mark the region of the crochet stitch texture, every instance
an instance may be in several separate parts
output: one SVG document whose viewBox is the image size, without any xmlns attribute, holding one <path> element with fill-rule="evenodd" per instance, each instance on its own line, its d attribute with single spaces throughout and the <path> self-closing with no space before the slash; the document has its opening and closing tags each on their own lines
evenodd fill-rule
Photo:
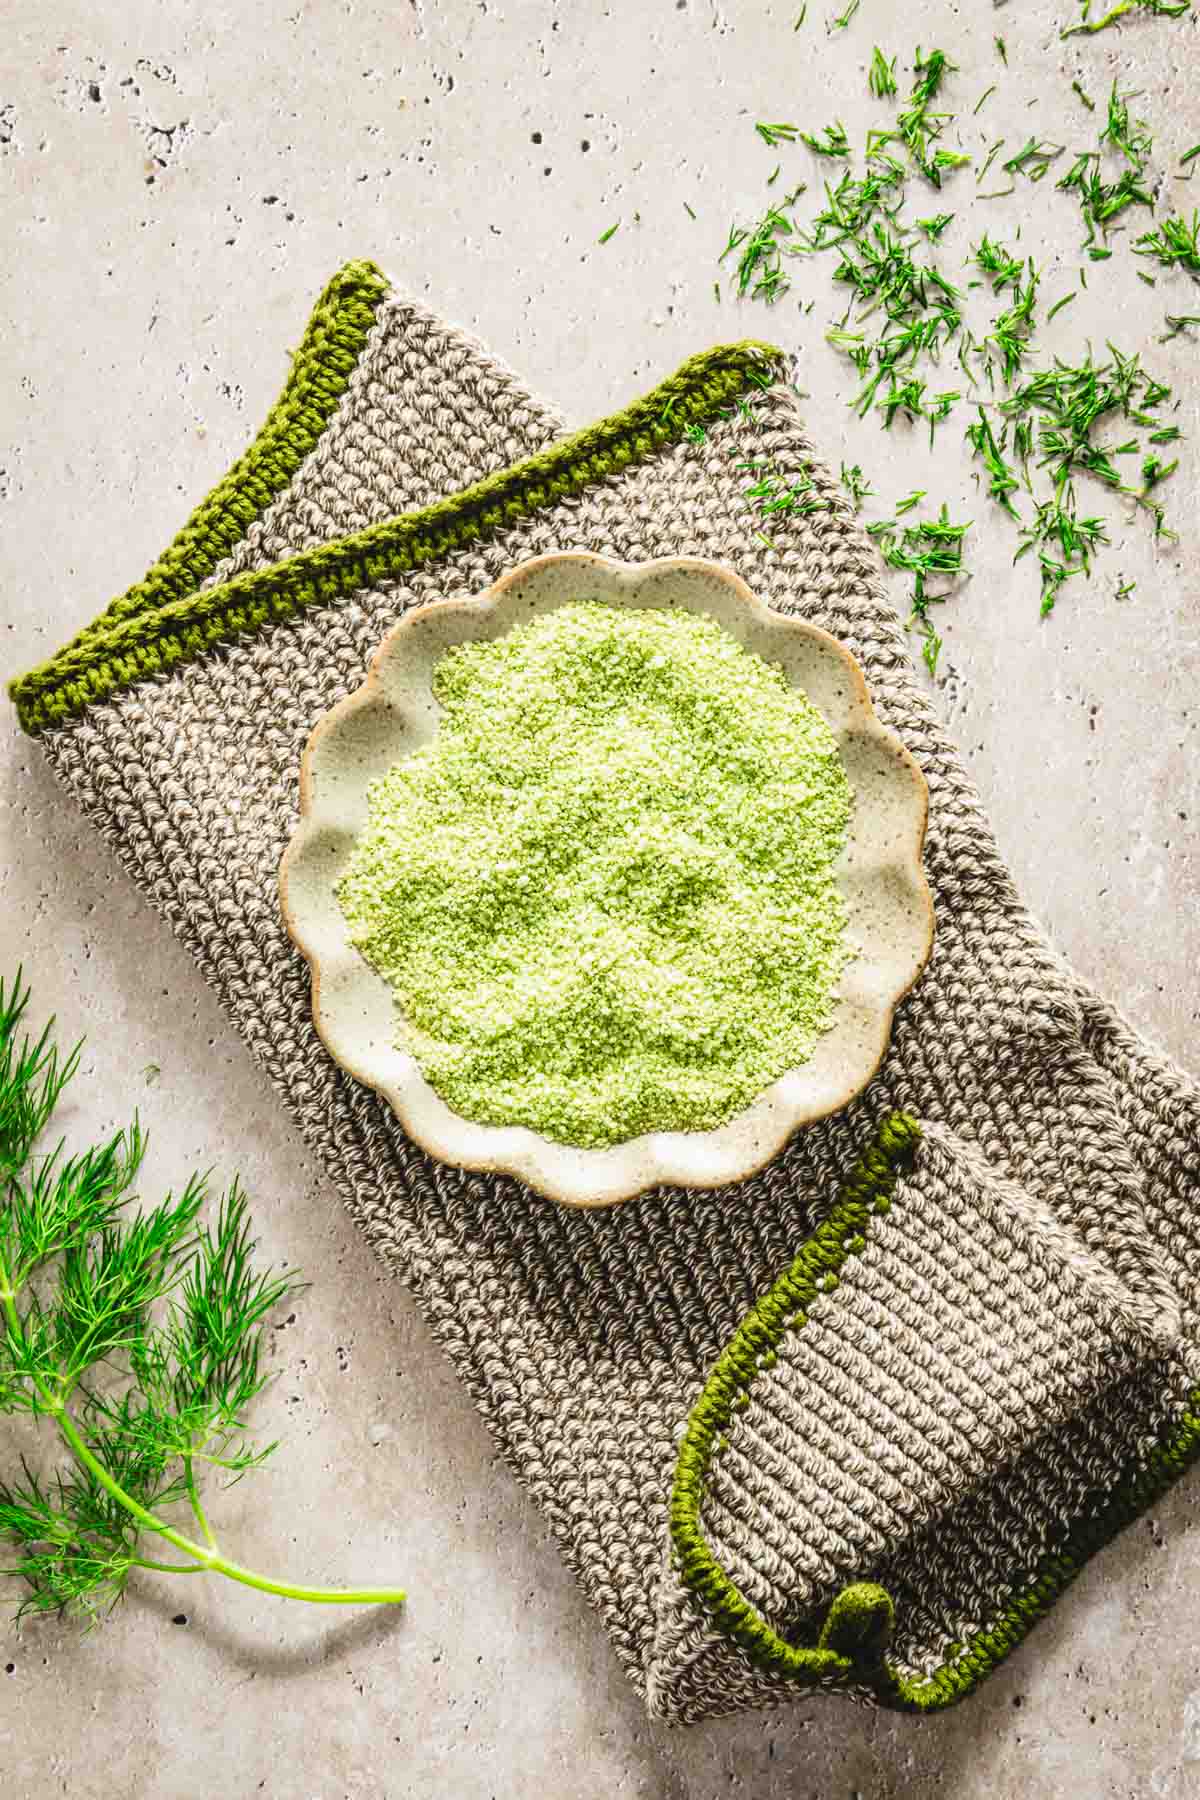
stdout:
<svg viewBox="0 0 1200 1800">
<path fill-rule="evenodd" d="M 211 982 L 372 1242 L 411 1288 L 605 1625 L 621 1662 L 655 1714 L 684 1722 L 826 1686 L 891 1706 L 925 1709 L 960 1699 L 1014 1646 L 1091 1553 L 1185 1469 L 1200 1447 L 1200 1089 L 1078 981 L 1019 902 L 965 770 L 919 685 L 866 540 L 805 435 L 787 358 L 763 344 L 726 345 L 691 359 L 650 394 L 574 435 L 477 341 L 392 291 L 371 264 L 351 265 L 322 295 L 283 396 L 259 437 L 146 578 L 46 665 L 12 684 L 23 723 Z M 480 592 L 518 560 L 571 548 L 632 560 L 687 553 L 726 562 L 766 601 L 834 632 L 864 666 L 877 711 L 919 760 L 931 792 L 926 861 L 939 923 L 933 962 L 897 1013 L 892 1043 L 875 1081 L 844 1112 L 800 1132 L 763 1172 L 720 1192 L 661 1190 L 601 1213 L 562 1210 L 511 1180 L 441 1166 L 410 1143 L 384 1103 L 333 1066 L 310 1022 L 308 974 L 280 920 L 275 871 L 296 819 L 299 752 L 320 715 L 361 681 L 374 646 L 407 606 Z M 748 454 L 813 480 L 824 510 L 775 514 L 765 545 L 734 465 Z"/>
</svg>

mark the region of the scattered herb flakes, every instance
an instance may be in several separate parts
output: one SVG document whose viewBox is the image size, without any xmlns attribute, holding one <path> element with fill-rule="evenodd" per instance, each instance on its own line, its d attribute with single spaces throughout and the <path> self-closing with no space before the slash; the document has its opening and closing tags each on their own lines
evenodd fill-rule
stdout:
<svg viewBox="0 0 1200 1800">
<path fill-rule="evenodd" d="M 898 517 L 914 509 L 926 495 L 927 490 L 915 490 L 902 500 L 897 502 L 894 507 L 894 513 Z"/>
<path fill-rule="evenodd" d="M 1073 80 L 1071 85 L 1073 90 L 1088 110 L 1095 111 L 1095 103 L 1085 91 L 1078 80 Z"/>
<path fill-rule="evenodd" d="M 1181 333 L 1189 326 L 1200 326 L 1200 315 L 1176 315 L 1166 314 L 1165 320 L 1168 330 L 1159 337 L 1158 342 L 1164 342 Z M 1153 437 L 1150 441 L 1164 441 Z"/>
<path fill-rule="evenodd" d="M 997 501 L 1014 520 L 1020 518 L 1011 500 L 1012 493 L 1018 490 L 1021 484 L 1015 472 L 1004 458 L 1008 429 L 1006 424 L 998 442 L 982 405 L 980 405 L 978 420 L 967 426 L 965 434 L 972 445 L 976 454 L 983 462 L 989 477 L 988 496 Z"/>
<path fill-rule="evenodd" d="M 597 242 L 602 245 L 608 242 L 618 230 L 621 222 L 620 219 L 601 234 Z"/>
<path fill-rule="evenodd" d="M 871 93 L 879 98 L 891 97 L 897 93 L 897 85 L 895 77 L 895 56 L 889 61 L 877 45 L 873 52 L 868 74 L 868 83 Z"/>
<path fill-rule="evenodd" d="M 852 503 L 855 514 L 861 511 L 862 502 L 874 492 L 868 484 L 859 465 L 855 464 L 848 468 L 843 460 L 841 467 L 841 482 Z"/>
<path fill-rule="evenodd" d="M 850 153 L 850 146 L 845 130 L 839 120 L 833 124 L 824 128 L 824 142 L 816 135 L 803 132 L 798 134 L 801 141 L 817 155 L 837 158 L 848 157 Z"/>
<path fill-rule="evenodd" d="M 1070 305 L 1077 296 L 1078 290 L 1072 290 L 1055 303 L 1046 313 L 1045 323 L 1049 323 L 1059 311 Z"/>
<path fill-rule="evenodd" d="M 849 25 L 859 8 L 862 0 L 850 0 L 842 15 L 830 20 L 828 27 L 829 31 L 844 29 Z"/>
<path fill-rule="evenodd" d="M 977 187 L 984 180 L 998 152 L 1005 144 L 1006 140 L 1002 138 L 994 143 L 989 150 L 986 158 L 976 177 Z"/>
<path fill-rule="evenodd" d="M 687 201 L 683 201 L 683 205 L 688 214 L 691 219 L 696 220 L 697 216 L 693 209 Z"/>
<path fill-rule="evenodd" d="M 937 242 L 947 227 L 952 221 L 955 215 L 947 213 L 916 220 L 916 224 L 931 242 Z"/>
<path fill-rule="evenodd" d="M 1065 146 L 1041 142 L 1032 136 L 1022 150 L 1001 165 L 1004 171 L 1013 175 L 1020 173 L 1032 181 L 1042 180 L 1052 162 L 1063 153 Z"/>
<path fill-rule="evenodd" d="M 970 522 L 959 525 L 950 522 L 947 508 L 944 504 L 937 519 L 922 521 L 899 530 L 881 530 L 878 535 L 881 553 L 889 567 L 914 574 L 914 583 L 910 624 L 919 627 L 924 640 L 921 654 L 931 675 L 935 674 L 942 643 L 928 615 L 928 607 L 947 598 L 953 584 L 965 573 L 962 557 L 962 540 L 970 526 Z M 940 591 L 931 592 L 928 585 L 931 579 L 951 584 Z"/>
<path fill-rule="evenodd" d="M 1139 269 L 1136 272 L 1139 279 L 1146 285 L 1153 287 L 1157 285 L 1156 277 L 1150 275 L 1143 270 Z"/>
<path fill-rule="evenodd" d="M 1138 10 L 1157 16 L 1177 18 L 1191 11 L 1191 0 L 1121 0 L 1102 16 L 1094 20 L 1089 17 L 1091 0 L 1083 0 L 1083 15 L 1078 23 L 1061 31 L 1061 37 L 1065 39 L 1080 34 L 1095 34 L 1111 26 L 1124 16 Z"/>
<path fill-rule="evenodd" d="M 793 27 L 793 32 L 798 32 L 806 20 L 807 10 L 807 2 L 802 7 Z"/>
<path fill-rule="evenodd" d="M 1006 42 L 1004 38 L 1000 36 L 994 36 L 994 43 L 997 53 L 1006 67 L 1008 60 Z"/>
<path fill-rule="evenodd" d="M 771 187 L 777 179 L 781 169 L 781 165 L 777 164 L 768 177 L 765 184 Z"/>
<path fill-rule="evenodd" d="M 1136 581 L 1125 581 L 1124 576 L 1119 576 L 1115 595 L 1116 599 L 1121 600 L 1126 598 L 1135 591 L 1137 585 Z"/>
<path fill-rule="evenodd" d="M 1190 149 L 1181 157 L 1179 165 L 1181 168 L 1185 167 L 1200 155 L 1200 143 Z"/>
<path fill-rule="evenodd" d="M 1166 267 L 1179 267 L 1194 275 L 1200 275 L 1200 210 L 1193 213 L 1190 224 L 1183 216 L 1169 217 L 1161 222 L 1158 231 L 1146 233 L 1134 242 L 1135 254 L 1154 257 Z"/>
<path fill-rule="evenodd" d="M 770 123 L 756 122 L 755 129 L 766 145 L 773 147 L 779 143 L 795 141 L 799 129 L 791 123 Z"/>
<path fill-rule="evenodd" d="M 977 116 L 982 107 L 986 101 L 996 90 L 996 85 L 992 84 L 984 93 L 980 98 L 973 109 L 973 116 Z"/>
</svg>

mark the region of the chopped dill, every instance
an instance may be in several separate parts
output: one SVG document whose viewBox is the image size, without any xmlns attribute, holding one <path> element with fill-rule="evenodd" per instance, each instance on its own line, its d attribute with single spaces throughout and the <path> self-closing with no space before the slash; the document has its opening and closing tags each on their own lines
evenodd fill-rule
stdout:
<svg viewBox="0 0 1200 1800">
<path fill-rule="evenodd" d="M 1032 136 L 1022 150 L 1001 165 L 1004 171 L 1013 175 L 1021 172 L 1031 181 L 1041 181 L 1052 162 L 1063 153 L 1065 146 L 1041 142 Z"/>
<path fill-rule="evenodd" d="M 971 522 L 959 525 L 950 523 L 947 506 L 943 505 L 937 519 L 905 526 L 897 536 L 895 526 L 881 529 L 877 535 L 884 560 L 889 567 L 914 574 L 911 623 L 920 627 L 924 640 L 922 654 L 931 675 L 935 674 L 942 643 L 928 616 L 929 605 L 946 599 L 949 590 L 930 592 L 927 583 L 932 578 L 952 583 L 965 573 L 962 557 L 962 540 Z"/>
<path fill-rule="evenodd" d="M 1077 296 L 1078 290 L 1072 290 L 1055 303 L 1047 312 L 1045 322 L 1049 323 L 1059 311 L 1070 305 Z"/>
<path fill-rule="evenodd" d="M 691 219 L 696 220 L 697 216 L 689 203 L 685 200 L 683 203 L 684 208 Z"/>
<path fill-rule="evenodd" d="M 1155 16 L 1178 18 L 1191 10 L 1191 0 L 1119 0 L 1101 18 L 1093 20 L 1089 16 L 1091 0 L 1083 0 L 1083 16 L 1075 25 L 1061 31 L 1060 36 L 1064 39 L 1080 34 L 1094 34 L 1104 30 L 1115 23 L 1122 17 L 1138 9 Z"/>
<path fill-rule="evenodd" d="M 1135 591 L 1137 585 L 1136 581 L 1126 581 L 1122 575 L 1115 591 L 1115 598 L 1121 600 L 1126 598 Z"/>
<path fill-rule="evenodd" d="M 946 228 L 956 215 L 945 213 L 938 215 L 916 220 L 917 225 L 931 242 L 937 242 Z"/>
<path fill-rule="evenodd" d="M 621 221 L 619 220 L 604 231 L 596 241 L 602 245 L 609 241 L 619 228 Z"/>
<path fill-rule="evenodd" d="M 1006 67 L 1008 60 L 1006 42 L 1004 38 L 1000 36 L 994 36 L 994 43 L 997 53 Z"/>
<path fill-rule="evenodd" d="M 832 31 L 846 28 L 854 17 L 860 6 L 862 0 L 849 0 L 844 13 L 840 16 L 829 21 L 828 29 Z"/>
<path fill-rule="evenodd" d="M 895 503 L 894 514 L 898 517 L 915 508 L 926 495 L 927 490 L 915 490 L 904 499 Z"/>
<path fill-rule="evenodd" d="M 1006 140 L 1002 138 L 994 143 L 990 149 L 984 163 L 977 174 L 977 187 L 984 180 L 998 152 L 1004 145 Z"/>
<path fill-rule="evenodd" d="M 1167 314 L 1164 320 L 1169 329 L 1159 337 L 1158 342 L 1164 342 L 1181 333 L 1189 326 L 1200 326 L 1200 315 L 1175 315 Z M 1163 441 L 1152 437 L 1151 441 Z"/>
<path fill-rule="evenodd" d="M 1179 167 L 1184 168 L 1194 159 L 1200 155 L 1200 144 L 1197 144 L 1187 151 L 1180 159 Z"/>
<path fill-rule="evenodd" d="M 781 169 L 781 165 L 777 164 L 771 173 L 767 178 L 766 185 L 773 185 L 779 174 Z"/>
<path fill-rule="evenodd" d="M 1193 214 L 1190 224 L 1182 215 L 1163 220 L 1157 232 L 1148 232 L 1134 242 L 1135 254 L 1154 257 L 1165 266 L 1181 268 L 1194 275 L 1200 275 L 1200 210 Z"/>
<path fill-rule="evenodd" d="M 850 150 L 849 141 L 842 123 L 838 121 L 824 128 L 824 142 L 815 135 L 799 131 L 799 139 L 818 155 L 839 158 L 849 156 Z"/>
<path fill-rule="evenodd" d="M 868 83 L 871 93 L 879 98 L 891 97 L 897 93 L 897 85 L 895 77 L 895 56 L 889 62 L 877 45 L 873 52 L 868 74 Z"/>
<path fill-rule="evenodd" d="M 1071 85 L 1073 90 L 1088 110 L 1095 111 L 1095 103 L 1085 91 L 1078 80 L 1073 80 Z"/>
<path fill-rule="evenodd" d="M 790 142 L 795 140 L 798 134 L 798 129 L 795 125 L 787 123 L 770 123 L 756 122 L 755 129 L 765 143 L 772 147 L 781 142 Z"/>
<path fill-rule="evenodd" d="M 874 492 L 864 477 L 860 466 L 856 464 L 848 468 L 844 460 L 841 465 L 841 482 L 852 503 L 855 514 L 860 512 L 863 500 Z"/>
<path fill-rule="evenodd" d="M 973 109 L 973 116 L 977 116 L 982 107 L 986 101 L 996 90 L 996 84 L 992 84 L 983 94 Z"/>
<path fill-rule="evenodd" d="M 999 442 L 981 404 L 978 421 L 967 426 L 965 434 L 972 445 L 976 455 L 982 460 L 989 477 L 988 496 L 995 500 L 1015 519 L 1020 518 L 1009 496 L 1020 487 L 1020 481 L 1012 468 L 1004 459 L 1008 427 L 1003 427 Z"/>
<path fill-rule="evenodd" d="M 1157 278 L 1138 268 L 1136 272 L 1139 279 L 1146 285 L 1153 287 L 1157 286 Z"/>
<path fill-rule="evenodd" d="M 805 4 L 802 7 L 800 12 L 793 27 L 793 31 L 796 32 L 801 28 L 805 21 L 807 13 L 807 0 L 805 0 Z"/>
</svg>

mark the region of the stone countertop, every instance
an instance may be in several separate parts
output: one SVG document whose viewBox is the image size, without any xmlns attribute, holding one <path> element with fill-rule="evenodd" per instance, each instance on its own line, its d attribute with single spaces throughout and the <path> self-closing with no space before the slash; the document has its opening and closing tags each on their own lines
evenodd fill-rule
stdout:
<svg viewBox="0 0 1200 1800">
<path fill-rule="evenodd" d="M 1165 313 L 1200 310 L 1186 276 L 1141 283 L 1125 237 L 1038 341 L 1072 356 L 1109 338 L 1177 387 L 1181 469 L 1162 494 L 1182 542 L 1155 545 L 1146 518 L 1099 494 L 1113 543 L 1039 623 L 1036 570 L 971 474 L 960 407 L 937 434 L 855 417 L 845 364 L 823 339 L 840 306 L 827 258 L 796 259 L 780 303 L 735 305 L 718 255 L 730 227 L 803 178 L 814 194 L 830 169 L 797 144 L 766 149 L 754 120 L 843 121 L 853 144 L 890 115 L 865 85 L 872 44 L 896 55 L 904 94 L 915 45 L 943 47 L 960 69 L 945 97 L 977 166 L 995 139 L 1094 145 L 1114 77 L 1152 127 L 1169 208 L 1191 210 L 1177 159 L 1200 138 L 1200 21 L 1139 17 L 1093 38 L 1058 39 L 1076 0 L 990 8 L 869 0 L 841 31 L 830 0 L 807 7 L 693 0 L 642 10 L 524 0 L 215 4 L 17 5 L 7 23 L 0 156 L 11 248 L 0 278 L 7 374 L 0 464 L 5 674 L 42 659 L 141 573 L 248 439 L 278 390 L 313 297 L 341 261 L 371 255 L 405 288 L 476 333 L 579 424 L 615 408 L 714 340 L 759 334 L 799 348 L 813 434 L 830 462 L 858 462 L 876 490 L 869 518 L 917 486 L 967 519 L 970 580 L 937 614 L 945 645 L 935 686 L 1025 896 L 1076 965 L 1184 1063 L 1200 1058 L 1196 822 L 1200 814 L 1200 666 L 1195 509 L 1200 352 L 1193 332 L 1158 344 Z M 520 1494 L 405 1293 L 382 1275 L 190 963 L 5 714 L 0 895 L 7 958 L 23 958 L 35 1005 L 88 1044 L 62 1123 L 71 1136 L 117 1125 L 137 1106 L 151 1134 L 147 1192 L 211 1163 L 218 1183 L 242 1173 L 266 1257 L 301 1267 L 312 1282 L 270 1331 L 273 1386 L 258 1415 L 283 1444 L 266 1470 L 213 1500 L 224 1538 L 252 1565 L 328 1582 L 401 1582 L 411 1595 L 405 1613 L 334 1616 L 223 1584 L 145 1575 L 102 1629 L 31 1620 L 0 1625 L 0 1748 L 13 1798 L 204 1795 L 319 1800 L 356 1796 L 750 1798 L 1178 1800 L 1200 1791 L 1200 1552 L 1193 1475 L 1095 1561 L 1023 1648 L 962 1708 L 923 1723 L 823 1701 L 678 1732 L 648 1722 L 536 1515 Z M 1081 219 L 1053 178 L 1037 184 L 954 175 L 927 209 L 957 212 L 941 260 L 958 269 L 983 230 L 1036 256 L 1048 305 L 1079 283 Z"/>
</svg>

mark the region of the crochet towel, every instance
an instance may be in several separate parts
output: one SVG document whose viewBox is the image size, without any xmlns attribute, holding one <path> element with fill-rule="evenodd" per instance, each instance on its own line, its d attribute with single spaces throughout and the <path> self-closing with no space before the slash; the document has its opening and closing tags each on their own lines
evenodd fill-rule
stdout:
<svg viewBox="0 0 1200 1800">
<path fill-rule="evenodd" d="M 1074 977 L 1016 896 L 968 778 L 917 680 L 866 540 L 808 440 L 787 355 L 749 342 L 706 351 L 614 415 L 574 433 L 475 340 L 393 291 L 371 264 L 337 275 L 318 303 L 281 399 L 250 448 L 141 583 L 47 664 L 12 684 L 22 722 L 211 982 L 374 1245 L 412 1289 L 520 1479 L 541 1509 L 651 1711 L 683 1722 L 828 1686 L 896 1707 L 936 1708 L 963 1696 L 1019 1641 L 1089 1554 L 1179 1474 L 1199 1444 L 1200 1090 Z M 566 1211 L 511 1180 L 444 1167 L 410 1143 L 385 1104 L 334 1066 L 311 1025 L 309 975 L 281 925 L 276 868 L 297 816 L 299 754 L 317 719 L 362 679 L 374 647 L 405 608 L 436 597 L 475 594 L 530 555 L 580 548 L 627 560 L 692 553 L 734 568 L 766 602 L 831 630 L 865 668 L 877 711 L 919 760 L 931 792 L 926 862 L 938 916 L 935 956 L 898 1013 L 887 1058 L 865 1093 L 834 1117 L 800 1131 L 764 1171 L 722 1191 L 659 1190 L 607 1211 Z M 773 513 L 768 540 L 746 491 L 748 460 L 801 488 L 807 503 Z"/>
</svg>

